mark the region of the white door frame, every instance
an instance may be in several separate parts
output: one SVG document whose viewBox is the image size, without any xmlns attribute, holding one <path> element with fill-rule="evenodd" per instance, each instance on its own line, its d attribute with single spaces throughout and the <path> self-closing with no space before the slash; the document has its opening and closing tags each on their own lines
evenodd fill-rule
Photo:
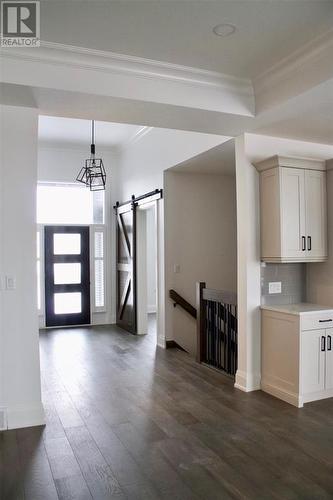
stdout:
<svg viewBox="0 0 333 500">
<path fill-rule="evenodd" d="M 165 281 L 164 258 L 164 202 L 163 197 L 149 202 L 141 201 L 137 207 L 137 312 L 138 326 L 137 330 L 139 334 L 145 333 L 146 327 L 144 320 L 144 315 L 147 322 L 147 282 L 141 280 L 147 280 L 146 275 L 146 267 L 139 270 L 139 258 L 143 251 L 146 256 L 146 249 L 142 245 L 140 234 L 140 225 L 142 221 L 141 215 L 143 211 L 155 206 L 156 253 L 156 313 L 157 345 L 165 349 Z M 145 302 L 139 297 L 141 288 L 145 290 Z"/>
</svg>

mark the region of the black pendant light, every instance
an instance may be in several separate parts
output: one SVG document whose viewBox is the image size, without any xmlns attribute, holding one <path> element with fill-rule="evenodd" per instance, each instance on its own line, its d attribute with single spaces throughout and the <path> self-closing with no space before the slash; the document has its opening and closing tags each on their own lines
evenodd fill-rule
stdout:
<svg viewBox="0 0 333 500">
<path fill-rule="evenodd" d="M 91 191 L 105 190 L 106 178 L 106 174 L 102 158 L 95 158 L 95 122 L 96 121 L 92 120 L 92 133 L 91 154 L 90 158 L 85 160 L 85 166 L 81 168 L 81 169 L 76 179 L 77 181 L 82 183 L 89 187 Z"/>
</svg>

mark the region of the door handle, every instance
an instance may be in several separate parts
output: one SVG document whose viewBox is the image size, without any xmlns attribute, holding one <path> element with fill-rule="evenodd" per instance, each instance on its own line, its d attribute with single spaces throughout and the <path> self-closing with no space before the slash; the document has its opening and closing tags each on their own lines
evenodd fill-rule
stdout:
<svg viewBox="0 0 333 500">
<path fill-rule="evenodd" d="M 327 337 L 323 336 L 321 338 L 321 351 L 325 351 L 326 338 Z"/>
<path fill-rule="evenodd" d="M 308 236 L 308 250 L 311 251 L 312 249 L 312 240 L 311 236 Z"/>
<path fill-rule="evenodd" d="M 304 236 L 302 236 L 302 251 L 305 251 L 306 249 L 306 237 Z"/>
<path fill-rule="evenodd" d="M 331 335 L 328 335 L 327 338 L 327 351 L 331 351 L 332 350 L 331 339 L 332 341 L 331 336 Z"/>
</svg>

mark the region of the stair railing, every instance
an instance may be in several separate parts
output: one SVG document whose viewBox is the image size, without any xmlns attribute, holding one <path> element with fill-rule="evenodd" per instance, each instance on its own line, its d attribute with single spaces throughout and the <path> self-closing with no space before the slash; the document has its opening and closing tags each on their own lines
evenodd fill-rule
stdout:
<svg viewBox="0 0 333 500">
<path fill-rule="evenodd" d="M 197 361 L 221 370 L 231 375 L 235 375 L 237 368 L 237 348 L 238 342 L 237 333 L 237 294 L 233 292 L 223 291 L 206 288 L 205 282 L 198 282 L 196 295 L 197 305 Z"/>
</svg>

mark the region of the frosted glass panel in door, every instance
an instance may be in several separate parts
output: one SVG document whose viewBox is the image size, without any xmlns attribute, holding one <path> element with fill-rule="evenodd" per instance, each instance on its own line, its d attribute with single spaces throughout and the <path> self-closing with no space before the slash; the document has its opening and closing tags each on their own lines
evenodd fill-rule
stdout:
<svg viewBox="0 0 333 500">
<path fill-rule="evenodd" d="M 81 313 L 82 307 L 82 296 L 81 292 L 72 292 L 67 293 L 54 293 L 54 310 L 55 314 L 70 314 Z"/>
<path fill-rule="evenodd" d="M 77 284 L 81 283 L 81 263 L 54 263 L 54 285 L 67 284 Z"/>
<path fill-rule="evenodd" d="M 54 233 L 54 255 L 76 255 L 81 254 L 81 235 L 74 233 Z"/>
</svg>

